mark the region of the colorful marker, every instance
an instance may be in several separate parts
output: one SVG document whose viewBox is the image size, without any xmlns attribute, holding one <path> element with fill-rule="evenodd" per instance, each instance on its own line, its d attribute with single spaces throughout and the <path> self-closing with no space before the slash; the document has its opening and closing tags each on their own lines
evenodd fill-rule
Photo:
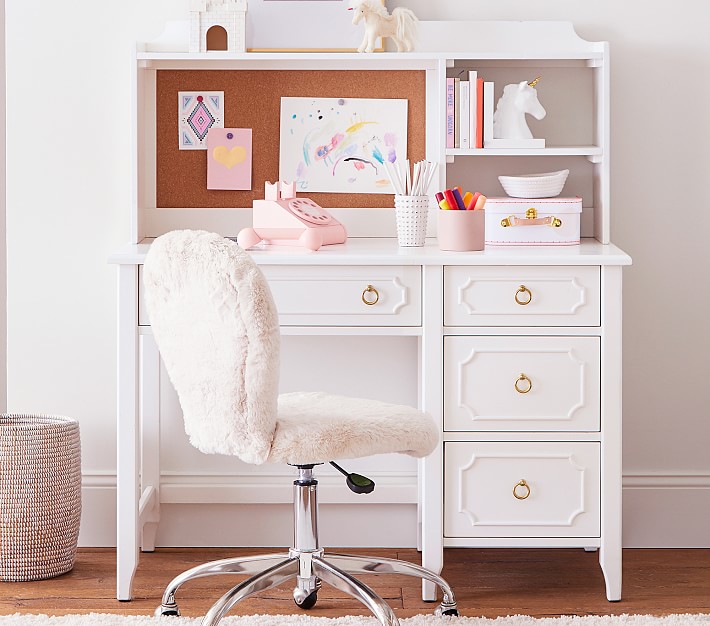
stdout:
<svg viewBox="0 0 710 626">
<path fill-rule="evenodd" d="M 474 210 L 476 203 L 478 199 L 481 195 L 480 192 L 475 192 L 469 200 L 469 201 L 466 205 L 466 209 L 469 210 Z"/>
<path fill-rule="evenodd" d="M 466 210 L 466 207 L 458 187 L 456 187 L 452 190 L 458 209 L 461 210 Z"/>
<path fill-rule="evenodd" d="M 458 209 L 458 204 L 455 198 L 453 191 L 451 189 L 447 189 L 443 191 L 446 201 L 451 209 Z"/>
</svg>

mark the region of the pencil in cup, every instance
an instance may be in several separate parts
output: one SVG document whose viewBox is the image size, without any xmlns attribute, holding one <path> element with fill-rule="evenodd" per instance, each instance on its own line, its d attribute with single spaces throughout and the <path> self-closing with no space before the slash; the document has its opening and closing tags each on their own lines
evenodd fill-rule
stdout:
<svg viewBox="0 0 710 626">
<path fill-rule="evenodd" d="M 395 194 L 399 195 L 418 196 L 426 195 L 428 190 L 432 183 L 438 166 L 437 163 L 424 160 L 414 163 L 410 170 L 410 162 L 408 159 L 403 162 L 391 163 L 385 159 L 383 162 L 384 167 Z"/>
</svg>

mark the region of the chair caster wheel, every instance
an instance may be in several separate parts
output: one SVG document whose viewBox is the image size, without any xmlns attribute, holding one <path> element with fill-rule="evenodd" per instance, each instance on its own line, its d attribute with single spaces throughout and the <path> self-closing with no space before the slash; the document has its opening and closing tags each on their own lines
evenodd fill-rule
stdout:
<svg viewBox="0 0 710 626">
<path fill-rule="evenodd" d="M 304 610 L 308 610 L 312 608 L 316 605 L 317 599 L 317 591 L 313 591 L 301 599 L 301 594 L 297 594 L 296 591 L 302 591 L 300 590 L 294 590 L 294 602 L 300 609 Z"/>
<path fill-rule="evenodd" d="M 154 616 L 158 617 L 167 616 L 173 616 L 180 617 L 180 612 L 176 604 L 172 605 L 161 605 L 155 609 Z"/>
<path fill-rule="evenodd" d="M 459 613 L 457 609 L 447 609 L 449 610 L 442 611 L 442 615 L 449 616 L 453 616 L 458 617 Z"/>
</svg>

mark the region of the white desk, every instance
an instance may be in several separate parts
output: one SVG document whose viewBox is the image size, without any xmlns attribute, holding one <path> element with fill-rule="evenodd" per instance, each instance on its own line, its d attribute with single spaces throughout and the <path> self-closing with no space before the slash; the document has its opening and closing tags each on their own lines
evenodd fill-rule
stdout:
<svg viewBox="0 0 710 626">
<path fill-rule="evenodd" d="M 327 247 L 314 254 L 293 247 L 256 250 L 252 253 L 271 281 L 284 330 L 291 334 L 361 334 L 418 336 L 420 356 L 420 403 L 441 425 L 443 444 L 420 464 L 422 564 L 440 573 L 444 547 L 567 547 L 598 548 L 609 601 L 621 597 L 621 268 L 632 260 L 619 248 L 584 239 L 581 246 L 560 247 L 495 248 L 469 253 L 440 252 L 433 240 L 422 248 L 400 249 L 393 239 L 350 239 L 346 244 Z M 118 424 L 117 599 L 129 600 L 140 547 L 152 549 L 160 513 L 158 356 L 139 297 L 139 271 L 150 242 L 126 247 L 108 259 L 119 267 L 118 354 Z M 360 297 L 369 284 L 379 291 L 380 301 L 367 306 Z M 424 599 L 433 599 L 434 589 L 425 584 Z"/>
</svg>

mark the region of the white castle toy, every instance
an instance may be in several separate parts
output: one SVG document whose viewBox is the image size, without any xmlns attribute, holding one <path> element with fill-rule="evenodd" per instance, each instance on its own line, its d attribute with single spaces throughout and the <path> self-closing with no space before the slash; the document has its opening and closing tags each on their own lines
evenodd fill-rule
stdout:
<svg viewBox="0 0 710 626">
<path fill-rule="evenodd" d="M 193 53 L 213 51 L 246 52 L 246 20 L 247 0 L 190 0 L 190 34 L 189 51 Z"/>
</svg>

